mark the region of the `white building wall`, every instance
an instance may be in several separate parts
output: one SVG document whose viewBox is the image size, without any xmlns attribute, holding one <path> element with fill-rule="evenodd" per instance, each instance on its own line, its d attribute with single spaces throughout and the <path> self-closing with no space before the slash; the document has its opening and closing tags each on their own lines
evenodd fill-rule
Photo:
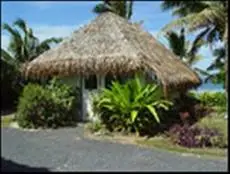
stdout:
<svg viewBox="0 0 230 174">
<path fill-rule="evenodd" d="M 82 78 L 78 76 L 74 77 L 73 76 L 71 77 L 64 77 L 60 79 L 65 83 L 74 86 L 72 87 L 77 87 L 80 89 L 81 93 L 79 97 L 80 97 L 81 103 L 82 104 L 80 114 L 81 112 L 81 119 L 84 121 L 89 120 L 94 121 L 98 119 L 98 116 L 93 113 L 92 106 L 92 99 L 93 95 L 97 94 L 98 90 L 105 87 L 105 76 L 97 76 L 97 89 L 93 90 L 89 90 L 85 89 L 85 79 L 80 79 Z M 145 83 L 145 76 L 143 73 L 139 73 L 139 77 L 141 78 L 141 82 Z"/>
</svg>

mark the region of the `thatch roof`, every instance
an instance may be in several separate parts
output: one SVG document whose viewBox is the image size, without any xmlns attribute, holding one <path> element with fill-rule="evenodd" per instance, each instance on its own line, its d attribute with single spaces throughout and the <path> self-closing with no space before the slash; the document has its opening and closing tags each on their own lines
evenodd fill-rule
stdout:
<svg viewBox="0 0 230 174">
<path fill-rule="evenodd" d="M 25 66 L 23 70 L 26 76 L 38 77 L 47 76 L 64 76 L 77 75 L 104 74 L 108 73 L 117 74 L 129 73 L 141 70 L 142 71 L 153 71 L 163 84 L 169 86 L 173 85 L 174 86 L 182 85 L 188 87 L 196 86 L 200 84 L 200 80 L 196 73 L 195 73 L 170 51 L 161 44 L 150 34 L 142 30 L 140 25 L 130 23 L 125 19 L 110 12 L 106 12 L 98 16 L 89 24 L 74 32 L 71 37 L 63 41 L 56 47 L 42 54 Z"/>
</svg>

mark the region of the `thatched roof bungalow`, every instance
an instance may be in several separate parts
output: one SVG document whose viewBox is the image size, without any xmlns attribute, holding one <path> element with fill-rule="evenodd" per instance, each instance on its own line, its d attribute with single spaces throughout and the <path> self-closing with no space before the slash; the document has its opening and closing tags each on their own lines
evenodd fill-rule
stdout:
<svg viewBox="0 0 230 174">
<path fill-rule="evenodd" d="M 192 70 L 170 51 L 161 44 L 150 34 L 142 29 L 140 25 L 131 23 L 127 20 L 110 12 L 106 12 L 98 16 L 89 24 L 74 32 L 71 37 L 63 41 L 56 47 L 44 53 L 26 65 L 23 69 L 25 76 L 36 77 L 36 78 L 48 76 L 58 76 L 62 77 L 69 76 L 77 76 L 86 77 L 95 74 L 101 77 L 107 74 L 122 75 L 132 73 L 137 71 L 146 72 L 153 72 L 165 88 L 174 88 L 180 90 L 198 86 L 200 84 L 200 80 L 196 73 L 192 71 Z"/>
</svg>

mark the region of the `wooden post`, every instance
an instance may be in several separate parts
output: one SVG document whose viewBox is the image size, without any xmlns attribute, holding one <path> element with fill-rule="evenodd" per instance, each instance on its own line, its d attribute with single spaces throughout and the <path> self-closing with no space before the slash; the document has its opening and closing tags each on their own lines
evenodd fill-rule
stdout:
<svg viewBox="0 0 230 174">
<path fill-rule="evenodd" d="M 169 98 L 168 97 L 168 94 L 167 85 L 163 85 L 163 91 L 165 99 Z"/>
<path fill-rule="evenodd" d="M 80 119 L 79 117 L 80 120 L 78 121 L 83 121 L 84 116 L 85 112 L 84 108 L 85 110 L 84 101 L 85 103 L 84 98 L 84 79 L 81 75 L 80 80 L 80 98 L 81 106 Z"/>
<path fill-rule="evenodd" d="M 98 86 L 97 89 L 100 89 L 105 87 L 105 75 L 97 75 Z"/>
</svg>

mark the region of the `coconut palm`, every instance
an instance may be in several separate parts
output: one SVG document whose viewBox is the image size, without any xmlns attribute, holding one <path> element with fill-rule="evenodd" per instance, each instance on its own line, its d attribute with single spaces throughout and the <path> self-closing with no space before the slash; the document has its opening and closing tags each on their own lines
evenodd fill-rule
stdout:
<svg viewBox="0 0 230 174">
<path fill-rule="evenodd" d="M 197 54 L 199 50 L 199 49 L 202 45 L 201 39 L 200 42 L 196 42 L 192 43 L 188 41 L 186 41 L 184 28 L 182 28 L 179 35 L 177 32 L 173 31 L 166 32 L 165 38 L 166 37 L 169 44 L 169 47 L 172 51 L 175 54 L 183 61 L 190 66 L 191 66 L 197 62 L 198 61 L 202 59 L 201 55 L 199 55 Z"/>
<path fill-rule="evenodd" d="M 41 42 L 40 43 L 38 38 L 34 36 L 32 29 L 28 27 L 25 21 L 21 19 L 19 19 L 14 22 L 12 26 L 8 24 L 4 23 L 2 28 L 10 34 L 10 42 L 6 50 L 1 48 L 1 66 L 2 64 L 1 73 L 1 78 L 4 84 L 2 87 L 4 102 L 7 102 L 6 106 L 10 105 L 14 105 L 16 103 L 12 103 L 19 95 L 24 85 L 28 82 L 32 82 L 32 80 L 26 80 L 21 77 L 19 72 L 19 68 L 21 64 L 32 60 L 40 54 L 47 50 L 51 48 L 51 44 L 58 43 L 63 39 L 59 38 L 53 38 L 47 39 Z M 8 100 L 8 98 L 12 98 L 14 100 Z"/>
<path fill-rule="evenodd" d="M 23 63 L 27 61 L 30 61 L 36 57 L 40 54 L 49 49 L 52 43 L 58 43 L 63 39 L 59 38 L 53 38 L 47 39 L 40 43 L 38 38 L 34 36 L 32 29 L 28 27 L 25 21 L 21 19 L 17 19 L 13 24 L 13 27 L 8 24 L 4 23 L 2 27 L 3 27 L 3 30 L 7 31 L 10 35 L 10 42 L 8 46 L 7 50 L 1 49 L 2 56 L 1 58 L 8 62 L 8 63 L 13 64 L 16 66 L 20 65 L 20 63 Z"/>
<path fill-rule="evenodd" d="M 181 2 L 175 1 L 177 2 L 171 1 L 164 1 L 162 4 L 162 9 L 165 10 L 173 10 L 173 15 L 178 16 L 179 16 L 179 18 L 166 25 L 163 29 L 164 30 L 168 30 L 177 27 L 182 27 L 182 26 L 187 28 L 189 32 L 200 31 L 199 38 L 205 38 L 207 42 L 212 44 L 213 43 L 217 40 L 223 40 L 224 35 L 225 31 L 225 26 L 227 15 L 226 2 L 224 1 L 179 1 Z"/>
<path fill-rule="evenodd" d="M 97 14 L 101 14 L 102 13 L 107 12 L 109 11 L 119 15 L 119 16 L 123 17 L 127 19 L 130 19 L 132 15 L 132 13 L 133 1 L 124 1 L 126 0 L 118 1 L 104 0 L 103 2 L 98 4 L 93 8 L 93 12 Z"/>
<path fill-rule="evenodd" d="M 162 10 L 173 10 L 173 15 L 179 16 L 179 18 L 173 21 L 167 25 L 163 28 L 164 31 L 170 29 L 177 27 L 181 27 L 182 26 L 187 28 L 189 32 L 200 31 L 196 38 L 197 41 L 202 38 L 205 39 L 207 44 L 213 45 L 217 41 L 223 41 L 225 46 L 226 57 L 225 62 L 225 81 L 226 97 L 228 97 L 228 1 L 171 1 L 165 0 L 162 4 Z"/>
<path fill-rule="evenodd" d="M 216 58 L 214 62 L 208 67 L 207 68 L 206 70 L 202 70 L 198 68 L 195 69 L 206 78 L 204 80 L 205 83 L 209 81 L 210 81 L 215 84 L 222 84 L 225 89 L 225 77 L 226 73 L 224 68 L 226 55 L 225 49 L 222 47 L 220 48 L 218 48 L 213 51 L 213 54 Z M 213 72 L 214 71 L 216 72 Z"/>
<path fill-rule="evenodd" d="M 167 1 L 165 0 L 162 4 L 162 10 L 172 10 L 174 15 L 179 17 L 179 18 L 166 25 L 163 29 L 163 32 L 173 28 L 178 27 L 186 27 L 189 32 L 199 31 L 200 32 L 197 36 L 196 39 L 197 43 L 200 39 L 204 39 L 208 44 L 215 44 L 216 41 L 221 41 L 225 42 L 225 48 L 227 53 L 228 49 L 227 50 L 228 43 L 227 39 L 228 37 L 228 24 L 227 20 L 228 14 L 228 1 Z M 227 65 L 227 59 L 225 59 L 226 62 L 225 71 L 228 72 Z M 226 81 L 226 93 L 227 91 L 227 79 Z M 226 73 L 226 79 L 228 78 L 227 75 L 229 73 Z"/>
</svg>

